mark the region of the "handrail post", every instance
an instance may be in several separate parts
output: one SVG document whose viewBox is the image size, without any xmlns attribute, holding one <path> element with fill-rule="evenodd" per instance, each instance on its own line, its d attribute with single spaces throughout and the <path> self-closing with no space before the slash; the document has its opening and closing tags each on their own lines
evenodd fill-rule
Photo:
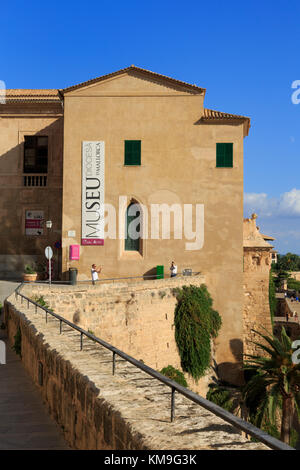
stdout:
<svg viewBox="0 0 300 470">
<path fill-rule="evenodd" d="M 172 387 L 171 396 L 171 421 L 172 423 L 175 419 L 175 388 Z"/>
<path fill-rule="evenodd" d="M 83 334 L 81 331 L 80 336 L 80 349 L 82 352 L 83 346 Z"/>
<path fill-rule="evenodd" d="M 47 313 L 48 313 L 46 309 L 45 314 L 46 312 L 45 320 L 46 318 L 46 324 L 48 320 L 47 317 Z"/>
<path fill-rule="evenodd" d="M 37 305 L 35 305 L 35 313 L 37 313 Z"/>
<path fill-rule="evenodd" d="M 115 375 L 115 365 L 116 367 L 115 355 L 116 355 L 114 351 L 113 352 L 113 356 L 112 371 L 112 375 Z"/>
<path fill-rule="evenodd" d="M 60 335 L 62 332 L 62 320 L 60 320 Z"/>
<path fill-rule="evenodd" d="M 27 300 L 27 307 L 29 310 L 29 300 Z"/>
</svg>

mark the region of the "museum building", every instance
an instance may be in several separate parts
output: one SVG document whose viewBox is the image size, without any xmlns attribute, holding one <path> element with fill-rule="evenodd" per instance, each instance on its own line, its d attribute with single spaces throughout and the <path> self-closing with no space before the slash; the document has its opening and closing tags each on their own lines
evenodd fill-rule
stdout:
<svg viewBox="0 0 300 470">
<path fill-rule="evenodd" d="M 205 88 L 136 67 L 130 67 L 63 89 L 36 90 L 22 89 L 7 90 L 5 103 L 0 104 L 0 182 L 1 192 L 0 275 L 3 279 L 20 277 L 27 263 L 45 264 L 44 247 L 51 246 L 53 250 L 53 269 L 56 279 L 67 278 L 70 266 L 78 268 L 78 280 L 89 280 L 91 264 L 102 265 L 102 277 L 146 276 L 155 274 L 158 266 L 162 266 L 167 276 L 171 262 L 175 260 L 179 272 L 186 268 L 204 274 L 216 305 L 229 323 L 243 308 L 243 140 L 250 128 L 250 118 L 204 108 Z M 164 228 L 153 229 L 155 222 L 162 220 L 161 205 L 166 209 L 170 221 L 164 237 Z M 128 230 L 129 224 L 138 217 L 139 237 L 131 237 Z M 239 338 L 242 325 L 241 319 L 233 322 Z M 109 230 L 106 224 L 108 211 L 110 215 Z M 52 228 L 47 228 L 46 221 L 52 221 Z"/>
</svg>

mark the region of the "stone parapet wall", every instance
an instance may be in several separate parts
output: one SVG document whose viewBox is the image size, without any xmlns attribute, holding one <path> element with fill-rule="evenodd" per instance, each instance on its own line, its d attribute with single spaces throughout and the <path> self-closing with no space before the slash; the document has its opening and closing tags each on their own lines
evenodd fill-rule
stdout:
<svg viewBox="0 0 300 470">
<path fill-rule="evenodd" d="M 13 344 L 16 332 L 21 329 L 22 361 L 26 369 L 37 386 L 50 413 L 63 430 L 65 438 L 73 449 L 112 449 L 191 450 L 208 449 L 237 450 L 266 449 L 263 444 L 252 442 L 242 437 L 239 431 L 210 412 L 189 401 L 176 393 L 176 420 L 170 424 L 170 389 L 123 360 L 116 360 L 116 374 L 112 376 L 112 354 L 88 339 L 84 339 L 82 352 L 79 348 L 79 334 L 65 325 L 59 335 L 59 322 L 50 316 L 46 324 L 44 313 L 36 312 L 34 307 L 18 300 L 13 295 L 5 301 L 5 318 L 10 343 Z"/>
<path fill-rule="evenodd" d="M 50 289 L 49 286 L 35 284 L 25 285 L 22 292 L 30 297 L 42 295 L 53 310 L 65 318 L 97 336 L 139 360 L 143 360 L 145 364 L 158 370 L 169 365 L 181 370 L 181 363 L 175 339 L 174 312 L 177 301 L 174 292 L 175 288 L 191 284 L 199 286 L 206 281 L 203 275 L 198 276 L 169 278 L 160 280 L 139 281 L 127 283 L 99 283 L 95 286 L 88 284 L 74 286 L 52 285 Z M 185 374 L 190 387 L 195 391 L 205 396 L 212 373 L 208 372 L 197 384 L 192 377 Z"/>
</svg>

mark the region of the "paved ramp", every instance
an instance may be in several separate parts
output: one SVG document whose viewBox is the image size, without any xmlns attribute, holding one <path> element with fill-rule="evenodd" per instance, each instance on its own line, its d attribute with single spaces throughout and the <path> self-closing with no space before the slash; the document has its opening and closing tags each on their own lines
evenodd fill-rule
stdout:
<svg viewBox="0 0 300 470">
<path fill-rule="evenodd" d="M 5 298 L 9 296 L 20 284 L 20 282 L 19 282 L 0 280 L 0 303 L 3 305 Z"/>
<path fill-rule="evenodd" d="M 69 448 L 64 440 L 60 429 L 48 414 L 45 406 L 37 389 L 26 372 L 19 357 L 15 354 L 10 345 L 6 343 L 6 365 L 0 365 L 0 450 L 61 450 Z M 0 281 L 0 299 L 1 303 L 19 284 L 5 281 Z M 6 341 L 6 335 L 5 330 L 0 330 L 0 339 Z M 3 320 L 2 314 L 0 317 L 0 326 Z"/>
</svg>

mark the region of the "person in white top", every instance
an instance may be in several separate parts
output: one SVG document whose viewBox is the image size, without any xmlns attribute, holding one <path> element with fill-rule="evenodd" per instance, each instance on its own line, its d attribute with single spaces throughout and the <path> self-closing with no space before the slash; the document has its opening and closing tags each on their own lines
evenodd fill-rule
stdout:
<svg viewBox="0 0 300 470">
<path fill-rule="evenodd" d="M 95 285 L 95 281 L 99 280 L 98 279 L 98 274 L 100 274 L 102 269 L 102 267 L 98 267 L 98 269 L 94 263 L 92 266 L 91 272 L 92 278 L 92 284 Z"/>
<path fill-rule="evenodd" d="M 172 261 L 170 269 L 171 273 L 171 277 L 175 277 L 177 274 L 177 265 L 175 265 L 174 261 Z"/>
</svg>

